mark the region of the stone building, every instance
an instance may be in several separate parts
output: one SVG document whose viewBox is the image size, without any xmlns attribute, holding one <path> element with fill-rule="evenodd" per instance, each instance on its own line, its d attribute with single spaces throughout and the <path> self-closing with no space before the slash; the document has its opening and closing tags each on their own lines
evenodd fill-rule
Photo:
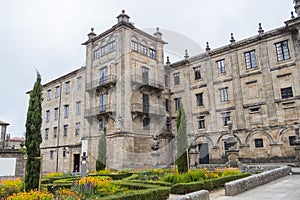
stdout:
<svg viewBox="0 0 300 200">
<path fill-rule="evenodd" d="M 117 18 L 117 23 L 109 29 L 98 35 L 92 29 L 88 36 L 88 40 L 82 44 L 86 46 L 86 66 L 44 85 L 43 118 L 43 142 L 41 146 L 43 157 L 43 172 L 53 171 L 72 172 L 80 163 L 80 154 L 87 152 L 88 170 L 95 169 L 99 136 L 105 133 L 107 141 L 107 167 L 119 169 L 129 167 L 152 166 L 153 160 L 151 146 L 154 136 L 158 136 L 160 144 L 158 164 L 167 165 L 173 162 L 175 153 L 174 140 L 176 133 L 175 121 L 178 107 L 182 103 L 186 111 L 188 133 L 194 133 L 198 148 L 200 164 L 225 162 L 225 151 L 228 147 L 226 143 L 229 134 L 227 125 L 229 121 L 233 124 L 233 133 L 238 141 L 237 146 L 240 150 L 240 160 L 246 162 L 288 162 L 294 158 L 293 142 L 295 138 L 294 124 L 299 122 L 300 94 L 299 70 L 300 66 L 300 0 L 295 0 L 296 17 L 292 14 L 291 20 L 285 21 L 285 26 L 265 32 L 259 23 L 258 34 L 237 42 L 232 34 L 228 45 L 212 50 L 207 42 L 206 52 L 190 57 L 186 54 L 185 59 L 171 64 L 168 60 L 164 66 L 164 42 L 158 28 L 153 36 L 142 31 L 129 22 L 129 16 L 123 11 Z"/>
</svg>

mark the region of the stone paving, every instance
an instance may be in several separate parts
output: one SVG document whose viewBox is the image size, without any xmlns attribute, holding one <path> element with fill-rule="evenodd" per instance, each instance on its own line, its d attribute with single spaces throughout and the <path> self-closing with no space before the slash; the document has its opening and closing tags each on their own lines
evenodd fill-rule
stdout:
<svg viewBox="0 0 300 200">
<path fill-rule="evenodd" d="M 266 200 L 299 200 L 300 198 L 300 175 L 298 174 L 292 174 L 294 175 L 289 175 L 271 182 L 261 186 L 255 188 L 235 196 L 229 197 L 231 196 L 223 196 L 215 198 L 216 199 L 211 198 L 210 200 L 257 200 L 261 199 Z"/>
</svg>

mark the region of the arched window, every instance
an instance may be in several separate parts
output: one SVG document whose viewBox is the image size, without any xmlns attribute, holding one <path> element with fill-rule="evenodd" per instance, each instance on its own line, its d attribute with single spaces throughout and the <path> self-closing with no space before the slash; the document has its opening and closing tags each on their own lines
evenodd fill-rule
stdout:
<svg viewBox="0 0 300 200">
<path fill-rule="evenodd" d="M 147 45 L 145 41 L 142 41 L 141 44 L 141 52 L 143 55 L 147 55 Z"/>
<path fill-rule="evenodd" d="M 108 51 L 110 52 L 115 51 L 116 47 L 115 37 L 111 37 L 109 40 L 108 45 Z"/>
<path fill-rule="evenodd" d="M 156 49 L 154 45 L 151 45 L 149 49 L 150 57 L 154 59 L 156 59 Z"/>
<path fill-rule="evenodd" d="M 136 37 L 132 37 L 131 40 L 131 49 L 134 51 L 138 51 L 138 41 Z"/>
<path fill-rule="evenodd" d="M 99 58 L 99 47 L 100 46 L 96 45 L 93 50 L 93 59 L 95 60 Z"/>
<path fill-rule="evenodd" d="M 107 42 L 104 40 L 101 45 L 101 56 L 103 56 L 107 54 Z"/>
</svg>

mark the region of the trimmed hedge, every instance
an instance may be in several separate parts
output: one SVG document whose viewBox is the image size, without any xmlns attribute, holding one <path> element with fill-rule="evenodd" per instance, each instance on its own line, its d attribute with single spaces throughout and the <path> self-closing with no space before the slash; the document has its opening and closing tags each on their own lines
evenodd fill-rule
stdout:
<svg viewBox="0 0 300 200">
<path fill-rule="evenodd" d="M 168 187 L 172 186 L 172 184 L 167 182 L 157 181 L 150 181 L 134 180 L 129 180 L 130 182 L 140 184 L 144 184 L 155 185 L 159 186 Z"/>
<path fill-rule="evenodd" d="M 114 180 L 120 180 L 131 176 L 133 173 L 123 173 L 121 174 L 90 174 L 87 176 L 108 176 L 112 178 Z"/>
<path fill-rule="evenodd" d="M 193 192 L 200 190 L 207 190 L 211 191 L 212 190 L 220 187 L 224 187 L 225 183 L 242 178 L 252 175 L 248 171 L 247 173 L 243 173 L 238 175 L 228 176 L 218 178 L 214 179 L 204 180 L 200 182 L 183 183 L 179 183 L 172 186 L 171 189 L 171 193 L 174 194 L 185 194 Z"/>
</svg>

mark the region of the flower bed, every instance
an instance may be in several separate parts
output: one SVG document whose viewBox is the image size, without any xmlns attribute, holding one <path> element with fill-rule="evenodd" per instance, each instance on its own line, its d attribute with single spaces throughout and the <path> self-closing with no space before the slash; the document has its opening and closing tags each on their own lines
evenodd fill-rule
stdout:
<svg viewBox="0 0 300 200">
<path fill-rule="evenodd" d="M 11 180 L 7 179 L 9 180 L 1 180 L 0 183 L 0 198 L 4 198 L 15 193 L 21 192 L 23 190 L 24 186 L 23 181 L 19 179 Z"/>
</svg>

